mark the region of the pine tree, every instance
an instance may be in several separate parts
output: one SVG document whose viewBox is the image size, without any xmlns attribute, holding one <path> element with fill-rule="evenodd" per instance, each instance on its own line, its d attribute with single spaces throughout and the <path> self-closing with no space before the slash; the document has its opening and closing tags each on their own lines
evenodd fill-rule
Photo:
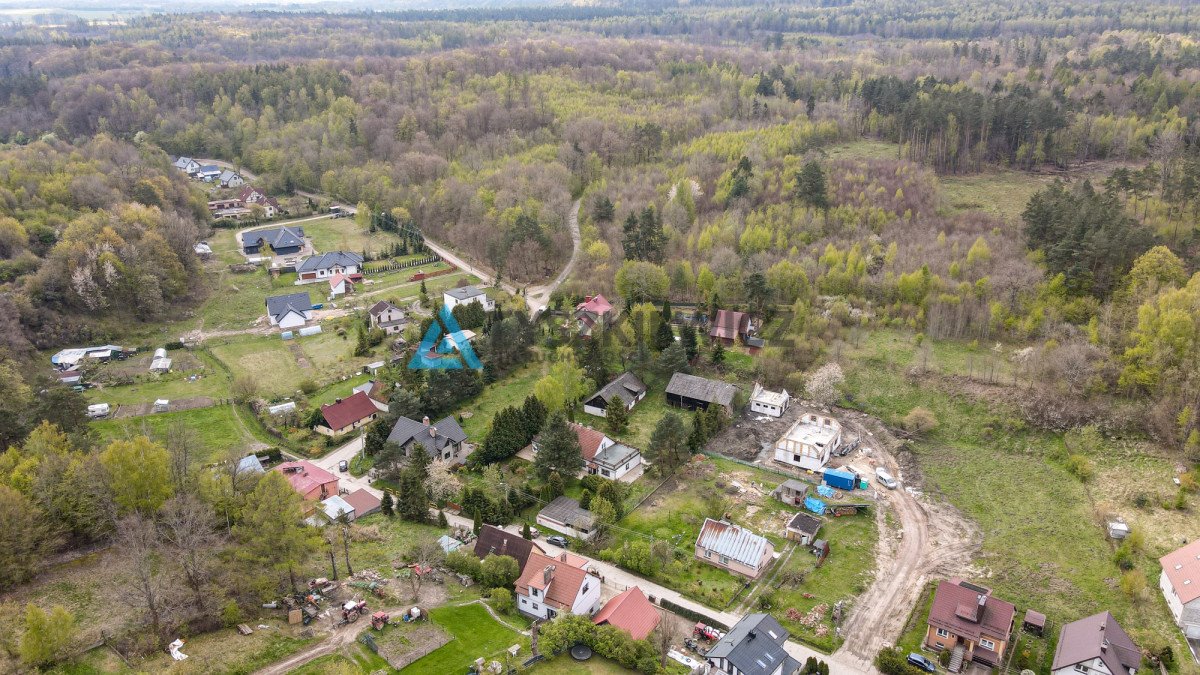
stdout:
<svg viewBox="0 0 1200 675">
<path fill-rule="evenodd" d="M 527 520 L 523 522 L 522 533 L 522 537 L 527 540 L 532 540 L 532 535 L 530 526 Z"/>
<path fill-rule="evenodd" d="M 661 309 L 660 312 L 663 322 L 670 323 L 673 316 L 672 306 L 669 300 L 665 300 Z"/>
<path fill-rule="evenodd" d="M 482 516 L 480 511 L 476 510 L 474 514 L 473 521 L 473 534 L 478 535 L 482 528 Z"/>
<path fill-rule="evenodd" d="M 70 612 L 61 606 L 55 605 L 48 613 L 30 602 L 26 607 L 24 624 L 25 632 L 20 638 L 18 651 L 22 662 L 26 665 L 35 668 L 50 664 L 62 657 L 64 651 L 74 637 L 75 629 L 75 618 Z"/>
<path fill-rule="evenodd" d="M 384 491 L 383 497 L 381 499 L 381 511 L 383 515 L 390 518 L 395 515 L 394 506 L 394 501 L 389 491 Z"/>
<path fill-rule="evenodd" d="M 656 330 L 654 338 L 654 346 L 656 350 L 660 352 L 666 349 L 670 346 L 675 343 L 675 337 L 671 325 L 666 322 L 661 322 Z"/>
<path fill-rule="evenodd" d="M 725 359 L 725 350 L 721 340 L 716 340 L 713 347 L 710 358 L 712 365 L 719 365 L 723 363 Z"/>
<path fill-rule="evenodd" d="M 314 536 L 310 528 L 302 523 L 302 500 L 280 472 L 269 472 L 259 480 L 257 486 L 247 499 L 243 523 L 235 529 L 235 534 L 241 542 L 236 554 L 259 568 L 287 574 L 293 589 L 297 588 L 295 574 L 314 549 Z"/>
<path fill-rule="evenodd" d="M 618 397 L 614 397 L 609 403 L 606 410 L 606 421 L 608 429 L 615 434 L 619 434 L 623 432 L 627 429 L 629 422 L 629 412 L 625 405 L 623 400 Z"/>
<path fill-rule="evenodd" d="M 556 472 L 572 476 L 579 472 L 584 463 L 581 448 L 576 434 L 567 423 L 567 418 L 561 410 L 550 416 L 540 437 L 539 450 L 534 461 L 534 467 L 539 476 L 547 478 Z"/>
<path fill-rule="evenodd" d="M 680 343 L 684 349 L 689 362 L 694 361 L 699 353 L 699 348 L 696 330 L 694 326 L 689 323 L 685 323 L 680 326 Z"/>
<path fill-rule="evenodd" d="M 827 193 L 828 189 L 824 172 L 820 165 L 815 161 L 809 161 L 803 166 L 796 179 L 796 194 L 799 199 L 810 206 L 827 212 L 830 206 Z"/>
<path fill-rule="evenodd" d="M 562 476 L 558 471 L 554 471 L 549 476 L 547 483 L 547 501 L 551 501 L 565 493 L 565 486 Z"/>
<path fill-rule="evenodd" d="M 593 495 L 591 490 L 584 488 L 581 493 L 579 500 L 579 504 L 582 509 L 588 509 L 592 499 Z"/>
<path fill-rule="evenodd" d="M 448 520 L 443 510 L 439 508 L 438 515 L 438 520 L 437 522 L 439 527 L 445 528 L 449 526 Z"/>
<path fill-rule="evenodd" d="M 428 476 L 427 469 L 430 459 L 424 449 L 417 447 L 410 457 L 407 465 L 401 472 L 399 481 L 400 493 L 396 509 L 399 515 L 406 520 L 417 522 L 427 522 L 428 518 L 429 502 L 425 487 L 425 481 Z"/>
<path fill-rule="evenodd" d="M 674 343 L 662 351 L 656 364 L 656 368 L 660 376 L 664 378 L 668 378 L 673 374 L 679 372 L 687 373 L 690 369 L 688 365 L 686 353 L 684 349 L 680 344 Z"/>
</svg>

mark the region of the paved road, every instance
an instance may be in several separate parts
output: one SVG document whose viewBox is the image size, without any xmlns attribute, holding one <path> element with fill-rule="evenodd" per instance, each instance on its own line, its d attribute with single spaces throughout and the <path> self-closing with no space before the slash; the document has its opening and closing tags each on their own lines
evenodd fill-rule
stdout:
<svg viewBox="0 0 1200 675">
<path fill-rule="evenodd" d="M 383 493 L 370 485 L 365 475 L 357 478 L 348 472 L 338 472 L 338 463 L 344 460 L 348 462 L 363 450 L 365 436 L 359 435 L 334 451 L 319 459 L 309 460 L 314 464 L 336 475 L 339 479 L 339 487 L 353 492 L 361 487 L 377 497 L 381 497 Z"/>
</svg>

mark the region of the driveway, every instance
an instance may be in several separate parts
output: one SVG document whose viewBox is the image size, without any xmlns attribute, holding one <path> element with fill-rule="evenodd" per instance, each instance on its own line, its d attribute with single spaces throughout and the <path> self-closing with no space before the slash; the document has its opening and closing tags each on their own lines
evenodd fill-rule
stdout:
<svg viewBox="0 0 1200 675">
<path fill-rule="evenodd" d="M 339 479 L 339 487 L 351 492 L 361 488 L 378 497 L 382 497 L 383 492 L 371 486 L 366 476 L 356 477 L 348 472 L 338 472 L 338 463 L 344 460 L 348 463 L 358 454 L 362 452 L 364 444 L 364 436 L 359 435 L 334 451 L 319 459 L 310 460 L 314 464 L 336 475 Z"/>
</svg>

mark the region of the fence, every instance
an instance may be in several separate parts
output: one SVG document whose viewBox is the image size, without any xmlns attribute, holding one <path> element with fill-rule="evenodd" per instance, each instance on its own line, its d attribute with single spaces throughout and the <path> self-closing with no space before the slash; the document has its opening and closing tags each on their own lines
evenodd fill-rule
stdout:
<svg viewBox="0 0 1200 675">
<path fill-rule="evenodd" d="M 693 621 L 701 622 L 719 629 L 725 631 L 729 629 L 727 625 L 692 609 L 685 607 L 665 598 L 659 598 L 659 605 L 684 618 Z"/>
<path fill-rule="evenodd" d="M 437 262 L 441 260 L 440 256 L 435 254 L 428 257 L 421 259 L 370 267 L 364 267 L 363 271 L 365 275 L 370 275 L 383 274 Z"/>
</svg>

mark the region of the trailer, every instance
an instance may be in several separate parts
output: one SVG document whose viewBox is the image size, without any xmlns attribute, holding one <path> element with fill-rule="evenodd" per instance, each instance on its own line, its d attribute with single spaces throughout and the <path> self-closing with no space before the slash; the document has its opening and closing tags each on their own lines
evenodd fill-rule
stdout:
<svg viewBox="0 0 1200 675">
<path fill-rule="evenodd" d="M 858 478 L 856 474 L 850 472 L 829 468 L 824 470 L 823 479 L 826 484 L 834 488 L 850 491 L 854 489 L 858 482 Z"/>
<path fill-rule="evenodd" d="M 828 512 L 834 517 L 849 516 L 855 515 L 869 508 L 871 504 L 836 504 L 828 508 Z"/>
</svg>

